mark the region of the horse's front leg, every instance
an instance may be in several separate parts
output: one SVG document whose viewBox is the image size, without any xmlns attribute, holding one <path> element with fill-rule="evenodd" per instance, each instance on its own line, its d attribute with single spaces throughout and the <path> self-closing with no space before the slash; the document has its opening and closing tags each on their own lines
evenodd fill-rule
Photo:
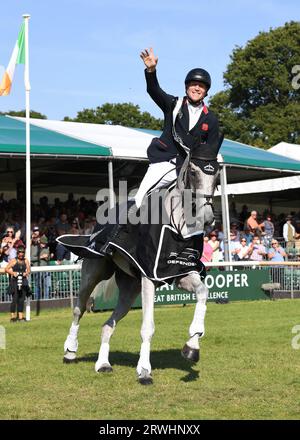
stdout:
<svg viewBox="0 0 300 440">
<path fill-rule="evenodd" d="M 203 337 L 205 332 L 205 328 L 204 324 L 206 311 L 206 303 L 208 295 L 208 289 L 202 281 L 199 274 L 193 273 L 179 280 L 178 287 L 188 291 L 196 294 L 197 303 L 196 304 L 193 320 L 190 326 L 189 331 L 190 338 L 189 339 L 184 346 L 181 353 L 184 358 L 194 363 L 198 362 L 200 357 L 200 348 L 199 339 Z"/>
<path fill-rule="evenodd" d="M 67 337 L 64 344 L 64 352 L 63 363 L 71 363 L 76 362 L 76 355 L 78 348 L 78 342 L 79 322 L 81 318 L 86 310 L 87 301 L 95 287 L 101 279 L 102 274 L 101 267 L 103 263 L 96 259 L 92 260 L 84 260 L 82 264 L 81 275 L 81 284 L 77 303 L 73 310 L 73 320 Z"/>
<path fill-rule="evenodd" d="M 141 384 L 145 385 L 152 384 L 153 380 L 151 374 L 150 351 L 150 346 L 151 340 L 155 330 L 154 321 L 154 305 L 155 287 L 154 283 L 150 280 L 143 276 L 142 279 L 142 304 L 143 318 L 141 330 L 141 334 L 142 342 L 140 351 L 140 355 L 138 363 L 137 368 L 138 379 Z"/>
</svg>

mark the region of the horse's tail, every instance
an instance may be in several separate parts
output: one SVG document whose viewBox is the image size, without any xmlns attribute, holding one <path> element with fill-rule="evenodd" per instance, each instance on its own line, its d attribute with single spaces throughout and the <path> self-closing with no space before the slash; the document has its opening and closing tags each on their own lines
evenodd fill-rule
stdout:
<svg viewBox="0 0 300 440">
<path fill-rule="evenodd" d="M 107 280 L 105 280 L 105 283 L 103 293 L 103 297 L 104 301 L 109 301 L 114 295 L 116 291 L 117 287 L 116 279 L 115 278 L 115 274 L 113 274 L 112 277 Z"/>
<path fill-rule="evenodd" d="M 97 298 L 101 298 L 104 302 L 108 302 L 113 295 L 114 295 L 117 288 L 116 280 L 115 279 L 115 275 L 113 275 L 110 279 L 106 280 L 103 280 L 99 283 L 97 285 L 91 295 L 95 300 L 96 296 Z"/>
</svg>

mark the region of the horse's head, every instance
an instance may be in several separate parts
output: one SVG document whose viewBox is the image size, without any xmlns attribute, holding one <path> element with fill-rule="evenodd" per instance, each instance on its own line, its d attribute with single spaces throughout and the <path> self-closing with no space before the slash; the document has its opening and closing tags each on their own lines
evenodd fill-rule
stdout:
<svg viewBox="0 0 300 440">
<path fill-rule="evenodd" d="M 191 189 L 192 193 L 197 193 L 200 195 L 210 199 L 213 197 L 219 172 L 219 165 L 216 158 L 210 160 L 204 159 L 199 155 L 192 153 L 188 161 L 186 173 L 187 173 L 187 187 Z"/>
<path fill-rule="evenodd" d="M 213 223 L 214 219 L 212 204 L 212 199 L 216 185 L 217 178 L 219 173 L 219 166 L 216 159 L 208 160 L 203 158 L 198 154 L 194 152 L 188 154 L 182 167 L 177 180 L 177 186 L 184 198 L 188 201 L 188 205 L 192 202 L 192 210 L 187 210 L 187 212 L 192 212 L 192 217 L 197 219 L 199 225 L 208 225 Z"/>
</svg>

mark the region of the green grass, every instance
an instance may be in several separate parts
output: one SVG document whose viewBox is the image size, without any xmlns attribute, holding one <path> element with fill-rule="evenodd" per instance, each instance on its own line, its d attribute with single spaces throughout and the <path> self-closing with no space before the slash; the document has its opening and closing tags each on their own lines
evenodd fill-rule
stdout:
<svg viewBox="0 0 300 440">
<path fill-rule="evenodd" d="M 291 347 L 292 327 L 300 323 L 300 300 L 280 300 L 274 301 L 234 302 L 224 305 L 209 303 L 206 320 L 206 335 L 202 341 L 201 362 L 192 368 L 180 355 L 180 350 L 187 339 L 194 306 L 159 307 L 155 309 L 156 332 L 152 344 L 152 361 L 154 384 L 143 388 L 137 381 L 135 371 L 140 345 L 141 310 L 133 310 L 118 326 L 111 342 L 111 360 L 114 370 L 111 374 L 95 374 L 94 367 L 99 347 L 101 326 L 110 313 L 86 314 L 82 320 L 79 336 L 78 364 L 68 365 L 62 363 L 64 341 L 71 323 L 71 313 L 69 309 L 42 311 L 38 317 L 33 314 L 31 323 L 10 323 L 8 314 L 0 314 L 0 324 L 6 328 L 6 350 L 0 349 L 0 419 L 170 419 L 300 419 L 300 351 Z"/>
</svg>

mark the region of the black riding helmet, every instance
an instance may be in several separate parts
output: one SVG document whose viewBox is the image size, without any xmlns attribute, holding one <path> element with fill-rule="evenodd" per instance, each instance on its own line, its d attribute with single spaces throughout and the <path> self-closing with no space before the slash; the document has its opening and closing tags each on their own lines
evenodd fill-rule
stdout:
<svg viewBox="0 0 300 440">
<path fill-rule="evenodd" d="M 203 83 L 207 86 L 207 91 L 210 89 L 211 85 L 211 78 L 209 73 L 205 70 L 201 68 L 197 68 L 193 69 L 189 72 L 188 73 L 185 79 L 185 83 L 186 87 L 191 81 L 199 81 Z"/>
</svg>

